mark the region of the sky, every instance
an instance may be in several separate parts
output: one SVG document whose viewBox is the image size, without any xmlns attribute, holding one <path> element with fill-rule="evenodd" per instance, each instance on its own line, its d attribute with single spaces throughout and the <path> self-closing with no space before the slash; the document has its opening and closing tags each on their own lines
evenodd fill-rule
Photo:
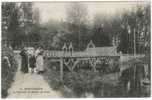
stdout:
<svg viewBox="0 0 152 100">
<path fill-rule="evenodd" d="M 146 2 L 81 2 L 87 9 L 88 13 L 88 17 L 91 21 L 92 20 L 94 15 L 97 14 L 115 15 L 119 12 L 120 13 L 124 12 L 125 11 L 130 11 L 134 9 L 137 5 L 144 5 L 148 3 Z M 69 5 L 70 7 L 70 2 L 35 2 L 33 8 L 35 9 L 39 9 L 40 13 L 40 23 L 46 23 L 50 20 L 52 19 L 55 20 L 64 20 L 66 17 L 66 10 Z"/>
</svg>

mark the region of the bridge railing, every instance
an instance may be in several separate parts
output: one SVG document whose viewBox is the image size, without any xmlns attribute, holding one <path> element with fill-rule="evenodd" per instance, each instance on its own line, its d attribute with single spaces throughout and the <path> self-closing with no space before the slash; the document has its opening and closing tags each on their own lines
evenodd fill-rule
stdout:
<svg viewBox="0 0 152 100">
<path fill-rule="evenodd" d="M 118 54 L 109 55 L 107 54 L 102 54 L 92 53 L 85 51 L 77 51 L 71 52 L 57 51 L 51 51 L 47 50 L 44 52 L 44 56 L 49 58 L 50 56 L 50 58 L 53 57 L 90 57 L 103 56 L 121 56 Z"/>
<path fill-rule="evenodd" d="M 136 55 L 131 54 L 133 55 L 129 54 L 122 54 L 120 57 L 121 62 L 127 61 L 135 58 L 140 58 L 146 56 L 143 54 L 142 56 L 141 54 L 139 55 L 140 54 Z"/>
<path fill-rule="evenodd" d="M 49 57 L 74 57 L 83 56 L 87 54 L 83 52 L 71 52 L 57 51 L 50 51 L 46 50 L 44 53 L 44 56 Z"/>
</svg>

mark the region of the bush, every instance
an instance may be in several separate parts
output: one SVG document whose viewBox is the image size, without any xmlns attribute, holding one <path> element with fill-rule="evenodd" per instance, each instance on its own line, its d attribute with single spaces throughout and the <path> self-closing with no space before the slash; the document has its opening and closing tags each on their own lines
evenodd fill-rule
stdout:
<svg viewBox="0 0 152 100">
<path fill-rule="evenodd" d="M 2 84 L 1 86 L 2 86 L 1 90 L 2 88 L 2 98 L 3 98 L 7 97 L 8 93 L 9 92 L 7 92 L 10 87 L 12 82 L 13 82 L 13 79 L 17 70 L 17 64 L 15 60 L 13 51 L 7 47 L 3 46 L 2 49 L 2 67 L 1 65 L 2 71 L 0 72 L 2 72 L 1 76 L 2 74 L 2 82 L 1 80 Z M 7 57 L 8 57 L 10 63 L 10 67 L 6 59 L 4 58 Z"/>
<path fill-rule="evenodd" d="M 47 62 L 46 60 L 47 66 L 47 71 L 44 75 L 44 78 L 49 82 L 50 86 L 54 89 L 61 89 L 59 88 L 65 86 L 69 89 L 72 90 L 72 91 L 76 97 L 82 97 L 86 92 L 94 94 L 95 97 L 103 97 L 103 96 L 107 97 L 109 94 L 106 92 L 112 92 L 112 88 L 113 90 L 115 86 L 112 85 L 111 80 L 107 79 L 106 78 L 106 83 L 103 79 L 105 78 L 105 74 L 99 71 L 95 72 L 93 70 L 84 68 L 80 68 L 72 72 L 68 70 L 64 70 L 63 77 L 63 82 L 60 81 L 60 80 L 59 63 L 52 63 L 48 60 Z M 105 94 L 101 93 L 101 90 L 104 90 Z M 113 72 L 111 76 L 113 76 L 114 73 Z M 104 84 L 104 88 L 103 86 Z M 115 95 L 114 93 L 113 95 Z"/>
<path fill-rule="evenodd" d="M 78 72 L 72 72 L 74 73 L 70 72 L 64 73 L 64 84 L 68 87 L 72 89 L 77 95 L 78 96 L 80 96 L 86 92 L 90 92 L 94 94 L 97 94 L 93 92 L 95 92 L 94 89 L 98 89 L 96 88 L 100 89 L 102 83 L 101 81 L 97 81 L 101 78 L 99 73 L 98 72 L 94 72 L 89 70 L 81 70 Z"/>
</svg>

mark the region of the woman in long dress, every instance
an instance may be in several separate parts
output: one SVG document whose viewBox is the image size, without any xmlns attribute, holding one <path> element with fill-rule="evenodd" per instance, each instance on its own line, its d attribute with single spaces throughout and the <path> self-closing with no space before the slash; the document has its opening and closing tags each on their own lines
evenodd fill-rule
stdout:
<svg viewBox="0 0 152 100">
<path fill-rule="evenodd" d="M 28 59 L 27 50 L 26 52 L 25 48 L 20 52 L 21 58 L 21 71 L 24 73 L 28 73 Z"/>
<path fill-rule="evenodd" d="M 43 73 L 44 71 L 44 65 L 43 52 L 42 50 L 39 50 L 39 52 L 36 58 L 36 65 L 38 73 L 39 74 Z"/>
</svg>

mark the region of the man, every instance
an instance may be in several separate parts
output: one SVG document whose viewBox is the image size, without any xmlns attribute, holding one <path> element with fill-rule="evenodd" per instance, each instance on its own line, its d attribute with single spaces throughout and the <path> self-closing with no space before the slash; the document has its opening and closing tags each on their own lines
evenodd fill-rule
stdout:
<svg viewBox="0 0 152 100">
<path fill-rule="evenodd" d="M 24 73 L 28 73 L 28 58 L 27 49 L 26 51 L 25 46 L 21 51 L 20 53 L 21 57 L 21 71 Z"/>
<path fill-rule="evenodd" d="M 36 66 L 36 59 L 34 55 L 34 53 L 30 54 L 29 55 L 29 66 L 31 69 L 31 73 L 34 73 L 34 70 Z"/>
</svg>

